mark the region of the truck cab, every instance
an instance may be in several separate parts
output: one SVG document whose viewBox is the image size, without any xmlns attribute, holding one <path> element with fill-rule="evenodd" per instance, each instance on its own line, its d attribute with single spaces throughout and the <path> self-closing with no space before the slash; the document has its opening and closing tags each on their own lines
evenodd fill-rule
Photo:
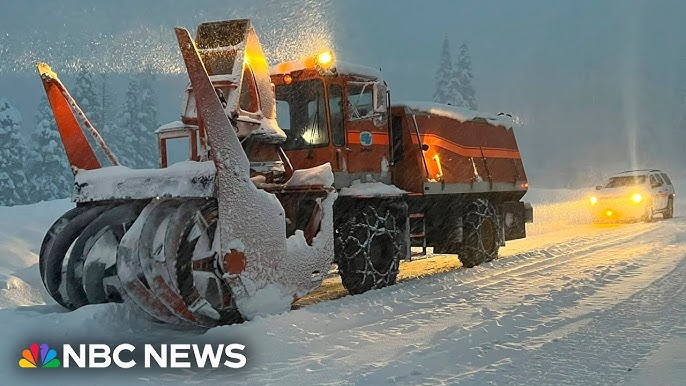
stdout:
<svg viewBox="0 0 686 386">
<path fill-rule="evenodd" d="M 277 119 L 279 125 L 288 136 L 282 146 L 296 169 L 313 167 L 324 162 L 331 162 L 335 177 L 335 188 L 349 187 L 354 180 L 365 182 L 383 182 L 391 185 L 388 131 L 388 101 L 387 88 L 379 70 L 334 60 L 332 52 L 325 52 L 309 59 L 281 63 L 270 68 L 271 79 L 275 87 Z"/>
</svg>

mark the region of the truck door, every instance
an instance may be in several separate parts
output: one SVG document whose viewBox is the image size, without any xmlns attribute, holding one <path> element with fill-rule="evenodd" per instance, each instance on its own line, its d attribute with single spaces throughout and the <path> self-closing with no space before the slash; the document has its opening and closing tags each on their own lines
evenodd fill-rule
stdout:
<svg viewBox="0 0 686 386">
<path fill-rule="evenodd" d="M 335 152 L 334 156 L 331 162 L 334 173 L 338 176 L 343 172 L 347 172 L 347 157 L 344 118 L 345 111 L 344 107 L 343 86 L 338 83 L 330 83 L 327 85 L 328 91 L 328 98 L 329 120 L 331 128 L 331 137 Z"/>
<path fill-rule="evenodd" d="M 389 140 L 387 124 L 387 99 L 385 87 L 377 82 L 364 82 L 348 81 L 345 96 L 346 100 L 345 113 L 346 151 L 347 155 L 346 160 L 348 173 L 351 180 L 359 179 L 363 182 L 377 181 L 391 184 L 391 178 L 389 170 Z"/>
</svg>

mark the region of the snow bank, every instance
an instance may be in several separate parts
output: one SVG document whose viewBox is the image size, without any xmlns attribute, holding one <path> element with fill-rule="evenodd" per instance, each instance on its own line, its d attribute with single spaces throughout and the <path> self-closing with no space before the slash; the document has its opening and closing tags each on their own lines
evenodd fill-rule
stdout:
<svg viewBox="0 0 686 386">
<path fill-rule="evenodd" d="M 345 187 L 341 189 L 339 194 L 342 196 L 357 196 L 390 195 L 395 195 L 409 193 L 393 185 L 385 184 L 381 182 L 375 182 L 363 183 L 359 180 L 354 180 L 350 187 Z"/>
<path fill-rule="evenodd" d="M 586 200 L 595 191 L 593 186 L 588 188 L 572 189 L 559 189 L 537 188 L 529 188 L 523 199 L 525 201 L 530 202 L 534 205 L 541 204 L 557 203 L 580 200 Z"/>
<path fill-rule="evenodd" d="M 462 269 L 404 282 L 392 287 L 312 305 L 277 316 L 266 316 L 238 325 L 218 327 L 207 331 L 182 329 L 153 322 L 131 304 L 91 305 L 68 313 L 49 300 L 42 306 L 40 296 L 31 293 L 42 291 L 34 256 L 44 233 L 58 216 L 74 205 L 62 200 L 20 207 L 0 208 L 0 240 L 20 240 L 28 257 L 19 260 L 0 242 L 0 267 L 6 268 L 7 276 L 0 277 L 0 335 L 5 349 L 0 351 L 0 377 L 6 384 L 54 383 L 80 385 L 93 385 L 93 374 L 88 371 L 60 371 L 59 378 L 18 369 L 16 364 L 22 349 L 30 342 L 85 343 L 245 343 L 249 366 L 239 371 L 231 372 L 190 369 L 164 371 L 141 369 L 103 371 L 97 382 L 102 385 L 185 384 L 195 383 L 212 384 L 231 383 L 246 385 L 276 383 L 313 384 L 349 383 L 354 384 L 570 384 L 669 384 L 683 379 L 683 351 L 684 289 L 686 245 L 684 219 L 679 217 L 663 222 L 612 227 L 566 226 L 561 237 L 534 237 L 509 243 L 504 258 L 467 271 Z M 570 213 L 564 206 L 584 196 L 585 190 L 531 189 L 525 198 L 539 207 L 551 208 L 550 215 Z M 256 294 L 254 305 L 281 304 L 286 300 L 268 291 Z"/>
<path fill-rule="evenodd" d="M 22 206 L 0 207 L 0 310 L 11 307 L 44 304 L 52 301 L 42 285 L 37 264 L 41 244 L 46 232 L 55 220 L 75 205 L 68 200 L 64 199 Z"/>
<path fill-rule="evenodd" d="M 41 244 L 47 230 L 61 215 L 75 206 L 75 205 L 66 199 L 20 206 L 4 207 L 0 206 L 0 272 L 10 272 L 30 266 L 37 263 Z"/>
</svg>

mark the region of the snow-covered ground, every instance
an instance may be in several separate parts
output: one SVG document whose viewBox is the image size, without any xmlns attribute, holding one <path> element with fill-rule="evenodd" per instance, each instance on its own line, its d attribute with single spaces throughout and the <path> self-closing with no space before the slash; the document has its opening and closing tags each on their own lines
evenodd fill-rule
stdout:
<svg viewBox="0 0 686 386">
<path fill-rule="evenodd" d="M 305 306 L 281 315 L 257 319 L 251 322 L 204 331 L 184 331 L 149 321 L 124 303 L 89 306 L 67 313 L 45 295 L 35 263 L 44 231 L 71 203 L 63 201 L 0 209 L 0 337 L 0 377 L 2 384 L 188 384 L 408 384 L 579 384 L 682 384 L 686 376 L 686 223 L 686 205 L 678 201 L 676 217 L 672 220 L 620 225 L 591 225 L 585 211 L 586 191 L 532 190 L 526 198 L 535 204 L 536 223 L 529 226 L 529 238 L 509 243 L 501 252 L 501 259 L 473 269 L 459 269 L 403 282 L 392 287 Z M 48 343 L 173 343 L 245 343 L 248 365 L 240 370 L 80 370 L 28 371 L 16 366 L 22 349 L 32 342 Z"/>
</svg>

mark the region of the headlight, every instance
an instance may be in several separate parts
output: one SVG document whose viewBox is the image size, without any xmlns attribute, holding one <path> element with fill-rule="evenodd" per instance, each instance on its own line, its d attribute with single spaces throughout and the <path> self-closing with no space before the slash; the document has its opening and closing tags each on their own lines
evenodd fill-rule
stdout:
<svg viewBox="0 0 686 386">
<path fill-rule="evenodd" d="M 591 196 L 589 200 L 591 205 L 595 205 L 598 201 L 598 198 L 594 196 Z"/>
<path fill-rule="evenodd" d="M 632 196 L 632 200 L 636 203 L 640 203 L 641 202 L 643 198 L 641 194 L 640 193 L 636 193 Z"/>
</svg>

